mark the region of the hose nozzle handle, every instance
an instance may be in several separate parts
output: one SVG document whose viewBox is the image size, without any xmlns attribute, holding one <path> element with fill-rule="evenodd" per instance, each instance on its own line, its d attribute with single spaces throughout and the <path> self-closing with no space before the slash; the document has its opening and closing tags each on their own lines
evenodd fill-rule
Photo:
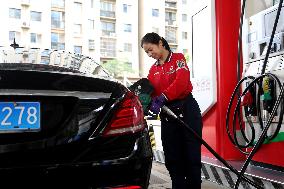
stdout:
<svg viewBox="0 0 284 189">
<path fill-rule="evenodd" d="M 164 105 L 161 109 L 165 112 L 170 116 L 175 119 L 179 118 L 178 117 L 175 113 L 171 111 L 168 107 Z"/>
</svg>

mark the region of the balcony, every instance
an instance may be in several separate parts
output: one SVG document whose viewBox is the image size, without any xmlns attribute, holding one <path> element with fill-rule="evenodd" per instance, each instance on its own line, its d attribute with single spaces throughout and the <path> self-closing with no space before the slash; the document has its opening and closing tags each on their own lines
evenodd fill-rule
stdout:
<svg viewBox="0 0 284 189">
<path fill-rule="evenodd" d="M 24 6 L 30 6 L 30 0 L 21 0 L 21 5 Z"/>
<path fill-rule="evenodd" d="M 93 45 L 89 44 L 89 50 L 95 50 L 95 45 Z"/>
<path fill-rule="evenodd" d="M 52 0 L 51 3 L 51 7 L 54 8 L 64 9 L 65 7 L 65 1 L 63 0 Z"/>
<path fill-rule="evenodd" d="M 166 25 L 169 26 L 177 26 L 177 24 L 176 20 L 166 20 Z"/>
<path fill-rule="evenodd" d="M 51 42 L 51 49 L 61 50 L 65 50 L 65 43 L 53 42 Z"/>
<path fill-rule="evenodd" d="M 171 39 L 167 39 L 167 42 L 170 44 L 177 44 L 177 39 L 175 38 L 169 38 Z"/>
<path fill-rule="evenodd" d="M 65 27 L 65 22 L 64 21 L 52 20 L 51 21 L 51 28 L 54 29 L 64 29 Z"/>
<path fill-rule="evenodd" d="M 166 27 L 165 34 L 165 38 L 169 44 L 177 44 L 177 32 L 176 28 L 170 27 Z"/>
<path fill-rule="evenodd" d="M 105 37 L 110 37 L 115 38 L 116 37 L 116 33 L 112 31 L 104 30 L 102 30 L 102 36 Z"/>
<path fill-rule="evenodd" d="M 115 18 L 115 12 L 114 11 L 110 11 L 100 10 L 100 16 L 103 17 L 111 18 Z"/>
<path fill-rule="evenodd" d="M 88 46 L 89 48 L 89 50 L 95 50 L 95 43 L 93 42 L 89 42 Z"/>
<path fill-rule="evenodd" d="M 116 53 L 115 50 L 107 49 L 108 50 L 104 49 L 101 49 L 100 55 L 101 53 L 101 58 L 112 58 L 116 57 Z"/>
<path fill-rule="evenodd" d="M 166 1 L 165 3 L 165 7 L 171 9 L 177 9 L 177 2 L 175 1 Z"/>
</svg>

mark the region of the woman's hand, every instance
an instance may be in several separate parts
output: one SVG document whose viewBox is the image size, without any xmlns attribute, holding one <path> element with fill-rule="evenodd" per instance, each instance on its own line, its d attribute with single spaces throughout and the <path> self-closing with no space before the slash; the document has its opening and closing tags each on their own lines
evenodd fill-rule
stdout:
<svg viewBox="0 0 284 189">
<path fill-rule="evenodd" d="M 153 99 L 150 107 L 150 111 L 154 113 L 155 114 L 159 114 L 161 107 L 165 104 L 167 100 L 164 94 L 159 95 L 161 96 L 155 97 Z"/>
</svg>

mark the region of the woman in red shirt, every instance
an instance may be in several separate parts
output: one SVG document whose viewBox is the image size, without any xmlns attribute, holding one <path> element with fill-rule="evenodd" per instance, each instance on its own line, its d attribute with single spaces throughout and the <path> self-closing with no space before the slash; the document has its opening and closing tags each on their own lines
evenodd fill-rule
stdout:
<svg viewBox="0 0 284 189">
<path fill-rule="evenodd" d="M 165 156 L 165 164 L 171 176 L 173 189 L 201 189 L 201 143 L 195 138 L 193 134 L 187 131 L 186 128 L 175 120 L 171 118 L 163 111 L 159 112 L 164 104 L 168 107 L 186 123 L 197 133 L 201 136 L 202 134 L 202 118 L 198 104 L 192 95 L 192 85 L 190 79 L 190 72 L 183 54 L 179 53 L 173 53 L 165 39 L 154 32 L 148 33 L 141 39 L 141 46 L 149 57 L 153 57 L 156 61 L 149 70 L 148 79 L 154 88 L 150 109 L 153 113 L 158 114 L 160 113 L 161 123 L 161 136 L 164 154 Z"/>
</svg>

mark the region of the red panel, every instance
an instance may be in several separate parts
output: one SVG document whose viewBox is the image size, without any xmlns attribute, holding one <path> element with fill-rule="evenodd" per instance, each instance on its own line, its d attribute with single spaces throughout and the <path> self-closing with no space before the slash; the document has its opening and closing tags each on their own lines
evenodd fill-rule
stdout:
<svg viewBox="0 0 284 189">
<path fill-rule="evenodd" d="M 216 149 L 216 141 L 217 143 L 216 136 L 216 123 L 217 123 L 216 119 L 217 117 L 216 106 L 213 106 L 210 110 L 204 117 L 203 115 L 203 130 L 202 137 L 215 151 Z M 202 148 L 202 155 L 204 155 L 208 157 L 213 157 L 213 156 L 203 145 Z"/>
<path fill-rule="evenodd" d="M 214 108 L 204 117 L 204 121 L 203 138 L 224 158 L 230 160 L 237 160 L 245 158 L 230 142 L 226 132 L 225 120 L 226 116 L 227 107 L 232 93 L 237 82 L 236 74 L 237 56 L 237 50 L 238 32 L 240 9 L 240 0 L 232 0 L 228 1 L 220 0 L 215 0 L 216 14 L 216 49 L 217 77 L 217 102 Z M 208 151 L 203 148 L 203 153 L 208 155 Z"/>
<path fill-rule="evenodd" d="M 217 68 L 216 66 L 217 74 L 217 102 L 214 106 L 203 118 L 203 139 L 220 155 L 227 160 L 240 160 L 246 157 L 236 149 L 229 140 L 226 131 L 226 113 L 228 104 L 232 93 L 236 85 L 237 81 L 236 72 L 237 74 L 237 60 L 238 34 L 240 14 L 240 0 L 215 0 L 216 14 L 216 60 Z M 284 157 L 284 142 L 276 142 L 278 143 L 265 144 L 256 154 L 252 160 L 265 163 L 284 167 L 284 163 L 283 158 L 278 157 Z M 202 154 L 213 158 L 213 156 L 209 151 L 202 146 Z"/>
<path fill-rule="evenodd" d="M 259 151 L 254 155 L 253 160 L 255 161 L 278 166 L 284 167 L 284 160 L 283 162 L 284 154 L 284 149 L 283 151 L 284 146 L 284 142 L 273 142 L 275 143 L 266 144 L 262 145 Z"/>
</svg>

